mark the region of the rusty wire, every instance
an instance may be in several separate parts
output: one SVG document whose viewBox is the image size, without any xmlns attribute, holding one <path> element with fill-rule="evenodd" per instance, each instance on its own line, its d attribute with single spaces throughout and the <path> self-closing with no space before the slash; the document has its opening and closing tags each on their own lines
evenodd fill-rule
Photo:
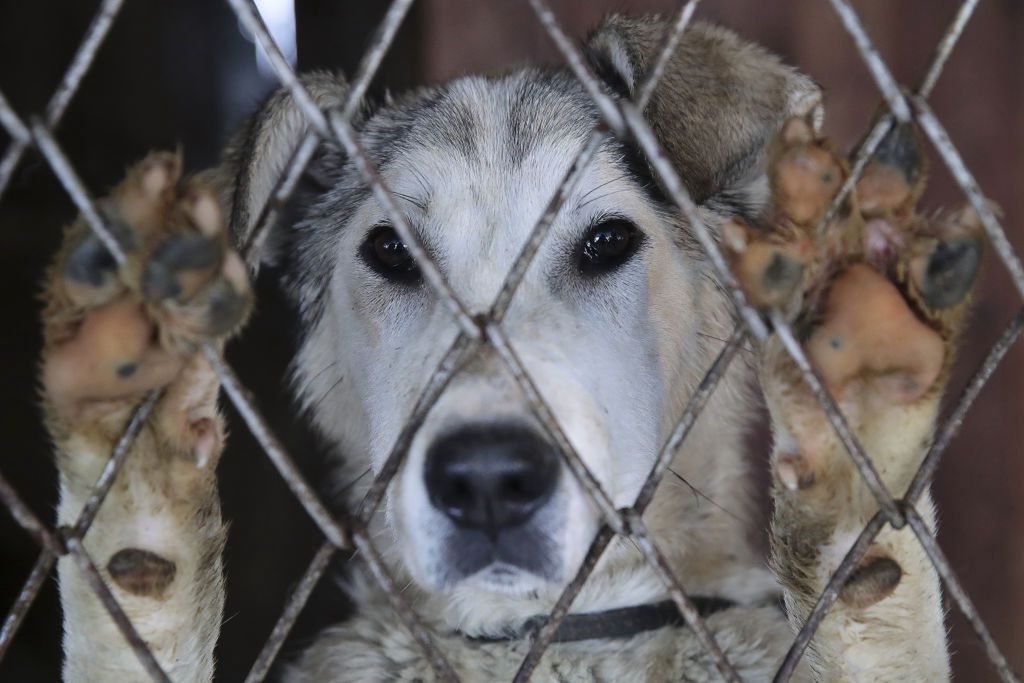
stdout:
<svg viewBox="0 0 1024 683">
<path fill-rule="evenodd" d="M 92 65 L 96 54 L 103 43 L 125 0 L 104 0 L 94 17 L 83 40 L 56 90 L 47 105 L 45 115 L 45 125 L 52 129 L 58 125 L 86 73 Z M 29 136 L 25 135 L 24 127 L 11 126 L 0 116 L 0 120 L 11 133 L 13 141 L 0 161 L 0 199 L 9 183 L 24 153 L 31 143 Z M 4 108 L 0 102 L 0 109 Z"/>
<path fill-rule="evenodd" d="M 496 350 L 531 409 L 604 519 L 576 576 L 564 589 L 519 668 L 515 681 L 528 680 L 607 546 L 618 536 L 634 540 L 726 680 L 740 680 L 641 519 L 672 459 L 748 336 L 760 343 L 774 330 L 796 363 L 879 506 L 832 575 L 777 672 L 776 681 L 788 680 L 845 582 L 879 532 L 887 525 L 911 528 L 953 598 L 975 630 L 1003 681 L 1018 681 L 914 505 L 933 478 L 938 463 L 973 402 L 1024 328 L 1024 307 L 1013 318 L 968 385 L 956 407 L 941 425 L 904 498 L 897 499 L 888 491 L 798 344 L 786 319 L 776 311 L 769 315 L 771 326 L 746 301 L 715 240 L 642 114 L 700 1 L 682 2 L 631 102 L 610 97 L 544 0 L 528 0 L 542 25 L 592 99 L 601 120 L 582 145 L 510 269 L 491 307 L 477 316 L 460 301 L 392 201 L 392 195 L 367 156 L 352 121 L 413 0 L 394 0 L 376 31 L 340 108 L 324 110 L 317 105 L 276 45 L 250 0 L 225 0 L 262 47 L 278 77 L 309 124 L 245 235 L 242 253 L 252 266 L 266 234 L 323 140 L 345 149 L 365 182 L 391 218 L 432 290 L 451 314 L 459 330 L 418 397 L 402 431 L 352 519 L 334 519 L 298 469 L 217 347 L 207 343 L 202 349 L 230 398 L 287 484 L 325 536 L 245 680 L 263 680 L 301 610 L 338 549 L 357 549 L 441 680 L 457 680 L 457 676 L 396 584 L 366 530 L 422 421 L 468 358 L 486 345 Z M 721 284 L 736 305 L 739 321 L 690 399 L 662 447 L 631 507 L 619 511 L 576 451 L 501 327 L 502 320 L 525 274 L 563 206 L 606 139 L 612 134 L 633 138 L 645 152 L 667 195 L 691 226 Z M 997 218 L 937 117 L 925 102 L 979 0 L 964 0 L 944 35 L 914 95 L 905 96 L 847 0 L 828 0 L 875 80 L 887 108 L 857 146 L 852 171 L 831 206 L 823 225 L 853 188 L 878 145 L 896 122 L 918 121 L 966 195 L 1019 292 L 1024 296 L 1024 270 Z M 43 549 L 0 631 L 1 659 L 58 556 L 70 554 L 147 672 L 156 680 L 168 680 L 81 543 L 160 394 L 151 391 L 134 411 L 75 524 L 54 533 L 30 510 L 0 473 L 0 501 Z M 42 117 L 23 121 L 0 92 L 0 123 L 12 140 L 0 164 L 0 196 L 25 151 L 34 145 L 43 155 L 90 227 L 119 263 L 124 261 L 124 251 L 52 134 L 119 13 L 124 0 L 104 0 Z"/>
<path fill-rule="evenodd" d="M 246 678 L 246 683 L 256 683 L 265 679 L 283 643 L 320 579 L 326 571 L 331 560 L 338 548 L 328 540 L 323 543 L 311 561 L 303 576 L 286 602 L 281 614 Z"/>
</svg>

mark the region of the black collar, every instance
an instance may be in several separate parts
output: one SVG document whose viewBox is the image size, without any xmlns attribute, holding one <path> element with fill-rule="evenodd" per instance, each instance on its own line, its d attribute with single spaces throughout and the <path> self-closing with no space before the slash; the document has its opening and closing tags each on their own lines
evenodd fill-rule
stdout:
<svg viewBox="0 0 1024 683">
<path fill-rule="evenodd" d="M 570 614 L 565 617 L 551 642 L 562 643 L 598 639 L 625 638 L 670 626 L 681 626 L 687 622 L 672 599 L 661 602 L 590 613 Z M 548 615 L 538 615 L 528 619 L 517 629 L 507 635 L 468 637 L 473 641 L 485 643 L 504 642 L 534 637 L 549 620 Z M 725 598 L 697 596 L 691 596 L 691 600 L 702 617 L 734 607 L 737 603 Z"/>
</svg>

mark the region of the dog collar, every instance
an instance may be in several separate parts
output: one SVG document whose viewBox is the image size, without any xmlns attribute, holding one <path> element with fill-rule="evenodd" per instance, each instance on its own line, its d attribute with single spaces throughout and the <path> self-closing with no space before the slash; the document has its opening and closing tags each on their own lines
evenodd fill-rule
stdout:
<svg viewBox="0 0 1024 683">
<path fill-rule="evenodd" d="M 671 626 L 681 626 L 687 623 L 674 601 L 667 600 L 662 602 L 589 613 L 570 614 L 565 617 L 552 639 L 552 643 L 565 643 L 598 639 L 627 638 L 638 634 Z M 498 636 L 466 636 L 470 640 L 484 643 L 505 642 L 534 637 L 550 620 L 549 615 L 538 615 L 528 619 L 518 628 L 506 635 Z M 702 618 L 737 605 L 734 601 L 718 597 L 690 596 L 691 601 Z"/>
</svg>

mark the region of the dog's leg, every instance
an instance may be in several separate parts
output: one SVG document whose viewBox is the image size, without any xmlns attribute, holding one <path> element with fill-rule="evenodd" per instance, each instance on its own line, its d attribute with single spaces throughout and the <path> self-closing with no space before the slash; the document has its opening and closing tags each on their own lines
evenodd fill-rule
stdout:
<svg viewBox="0 0 1024 683">
<path fill-rule="evenodd" d="M 848 201 L 822 235 L 813 230 L 847 173 L 847 168 L 802 120 L 788 121 L 769 159 L 773 204 L 768 227 L 757 228 L 734 222 L 726 226 L 725 239 L 732 252 L 734 269 L 751 299 L 761 305 L 789 307 L 799 341 L 890 492 L 898 499 L 904 494 L 928 447 L 979 264 L 981 244 L 976 216 L 969 210 L 922 217 L 913 208 L 924 187 L 923 155 L 914 129 L 897 127 L 883 143 Z M 774 426 L 774 513 L 771 532 L 774 567 L 785 590 L 787 608 L 794 627 L 801 626 L 839 562 L 879 507 L 778 337 L 772 337 L 763 350 L 761 378 Z M 821 680 L 944 680 L 950 676 L 938 578 L 909 527 L 897 531 L 886 525 L 850 577 L 810 645 L 809 658 Z M 916 505 L 932 529 L 936 512 L 927 492 Z"/>
<path fill-rule="evenodd" d="M 81 219 L 70 227 L 45 284 L 44 339 L 42 386 L 46 424 L 56 445 L 61 491 L 59 524 L 74 524 L 132 411 L 150 390 L 163 393 L 137 439 L 83 542 L 119 603 L 172 680 L 210 681 L 223 604 L 221 553 L 225 536 L 216 488 L 215 468 L 224 442 L 223 423 L 216 407 L 218 381 L 197 348 L 202 339 L 223 338 L 240 325 L 249 307 L 250 293 L 244 264 L 229 248 L 215 192 L 202 184 L 180 182 L 180 159 L 174 154 L 154 153 L 138 164 L 99 206 L 127 255 L 120 267 Z M 131 649 L 70 558 L 64 557 L 57 565 L 65 623 L 65 679 L 77 681 L 148 680 Z"/>
</svg>

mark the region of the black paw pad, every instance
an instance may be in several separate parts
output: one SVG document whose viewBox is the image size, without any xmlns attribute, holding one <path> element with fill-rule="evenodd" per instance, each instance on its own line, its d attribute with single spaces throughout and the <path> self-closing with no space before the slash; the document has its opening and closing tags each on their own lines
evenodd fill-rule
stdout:
<svg viewBox="0 0 1024 683">
<path fill-rule="evenodd" d="M 968 237 L 964 237 L 940 243 L 927 259 L 926 263 L 915 270 L 916 285 L 926 306 L 932 309 L 944 309 L 955 305 L 962 301 L 972 288 L 980 266 L 982 248 L 979 240 Z"/>
<path fill-rule="evenodd" d="M 118 586 L 130 593 L 137 596 L 160 598 L 175 577 L 176 567 L 174 562 L 167 560 L 152 552 L 136 548 L 125 548 L 114 554 L 108 563 L 107 569 L 111 577 Z"/>
<path fill-rule="evenodd" d="M 877 162 L 901 170 L 908 185 L 913 186 L 920 177 L 924 169 L 924 157 L 919 138 L 912 124 L 901 124 L 893 127 L 879 145 L 873 156 Z"/>
<path fill-rule="evenodd" d="M 248 296 L 235 290 L 228 281 L 221 279 L 211 285 L 207 297 L 207 308 L 205 324 L 206 333 L 212 336 L 218 336 L 228 333 L 243 320 L 248 309 L 249 301 Z"/>
<path fill-rule="evenodd" d="M 179 297 L 185 289 L 184 276 L 189 272 L 195 274 L 211 271 L 221 263 L 223 252 L 220 243 L 199 235 L 174 235 L 156 249 L 145 268 L 142 279 L 142 288 L 144 296 L 151 301 L 161 301 L 166 299 Z"/>
<path fill-rule="evenodd" d="M 69 253 L 64 266 L 64 277 L 71 281 L 95 287 L 103 287 L 115 273 L 117 265 L 115 259 L 97 237 L 89 235 Z"/>
<path fill-rule="evenodd" d="M 800 284 L 804 269 L 802 263 L 781 251 L 775 251 L 772 255 L 763 272 L 761 284 L 766 291 L 777 293 L 787 298 L 796 288 Z"/>
<path fill-rule="evenodd" d="M 890 595 L 895 589 L 901 580 L 902 572 L 901 568 L 897 562 L 886 556 L 865 561 L 854 570 L 839 593 L 840 600 L 854 608 L 864 608 L 875 604 Z"/>
</svg>

